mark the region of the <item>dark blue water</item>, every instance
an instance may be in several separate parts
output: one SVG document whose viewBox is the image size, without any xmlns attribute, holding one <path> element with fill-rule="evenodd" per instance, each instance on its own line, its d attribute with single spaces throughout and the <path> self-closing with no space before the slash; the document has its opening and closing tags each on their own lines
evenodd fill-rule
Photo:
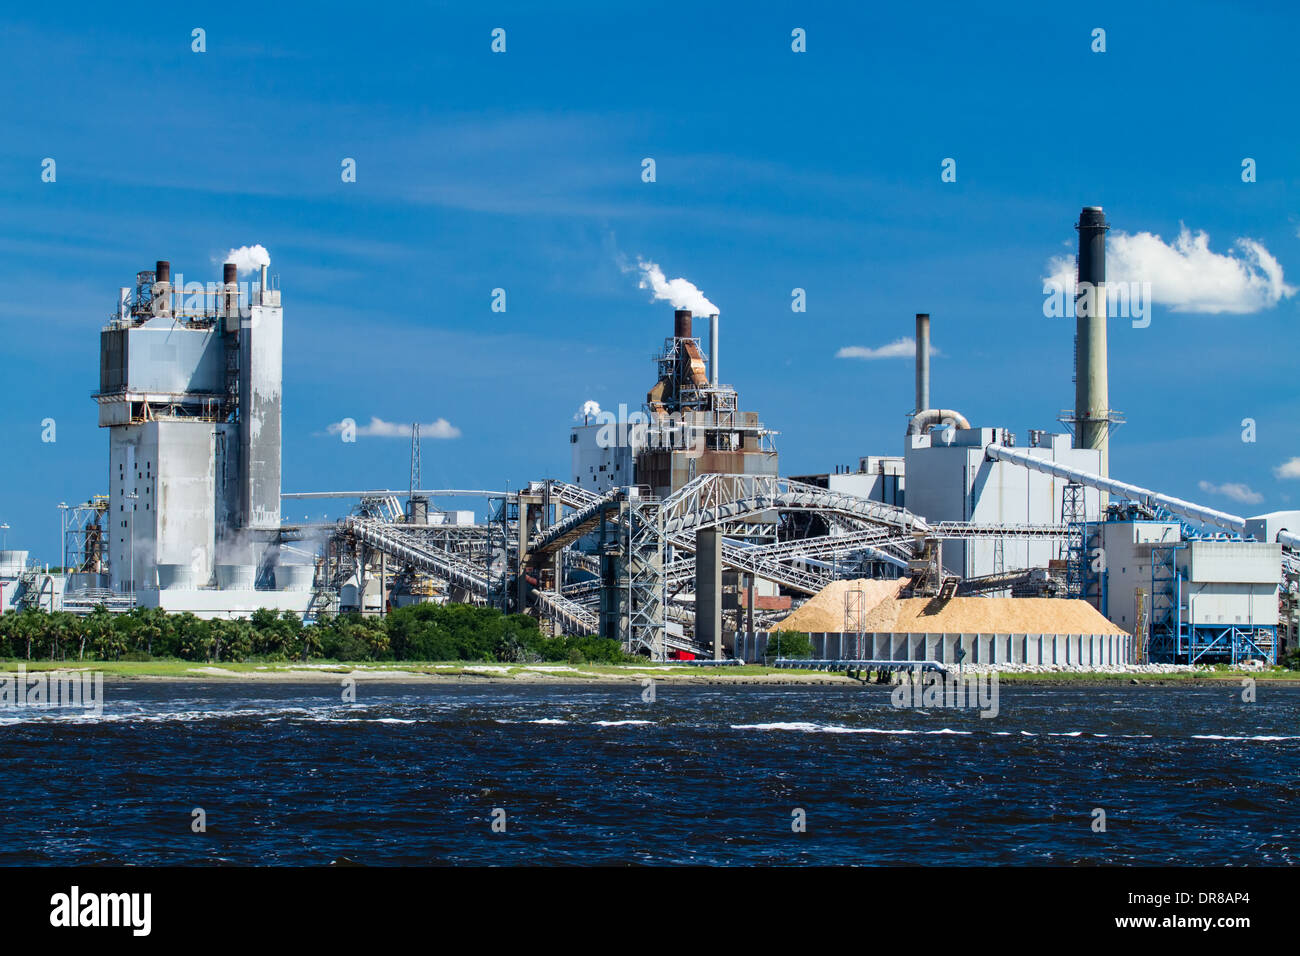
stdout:
<svg viewBox="0 0 1300 956">
<path fill-rule="evenodd" d="M 1000 714 L 992 720 L 967 712 L 895 710 L 880 687 L 769 688 L 659 685 L 656 703 L 642 703 L 640 687 L 360 684 L 357 704 L 343 704 L 336 686 L 134 683 L 106 684 L 107 707 L 100 719 L 55 712 L 0 711 L 0 856 L 2 864 L 324 864 L 342 858 L 366 864 L 1150 864 L 1273 865 L 1300 862 L 1300 690 L 1260 687 L 1258 703 L 1242 703 L 1235 688 L 1001 688 Z M 206 810 L 207 833 L 191 833 L 191 810 Z M 806 811 L 807 832 L 791 832 L 793 809 Z M 1093 808 L 1106 811 L 1106 833 L 1092 832 Z M 491 832 L 493 808 L 505 810 L 506 832 Z"/>
</svg>

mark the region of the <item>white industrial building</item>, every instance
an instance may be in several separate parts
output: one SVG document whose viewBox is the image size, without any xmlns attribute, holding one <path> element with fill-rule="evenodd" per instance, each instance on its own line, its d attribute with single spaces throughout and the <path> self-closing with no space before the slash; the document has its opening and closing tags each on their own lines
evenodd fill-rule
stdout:
<svg viewBox="0 0 1300 956">
<path fill-rule="evenodd" d="M 109 496 L 104 531 L 110 587 L 116 592 L 133 595 L 136 605 L 213 616 L 243 615 L 262 606 L 304 612 L 310 600 L 314 566 L 280 561 L 281 417 L 283 318 L 279 290 L 271 288 L 265 267 L 244 300 L 233 263 L 196 309 L 181 305 L 194 294 L 171 288 L 169 263 L 160 260 L 155 271 L 138 273 L 136 288 L 120 290 L 118 312 L 101 333 L 99 424 L 109 430 Z"/>
</svg>

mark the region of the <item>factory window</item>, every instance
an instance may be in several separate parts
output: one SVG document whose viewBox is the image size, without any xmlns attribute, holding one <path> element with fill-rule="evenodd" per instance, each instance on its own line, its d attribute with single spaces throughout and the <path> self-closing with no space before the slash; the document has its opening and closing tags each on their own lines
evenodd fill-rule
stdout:
<svg viewBox="0 0 1300 956">
<path fill-rule="evenodd" d="M 571 443 L 577 443 L 578 439 L 578 437 L 576 433 L 572 434 L 570 439 Z"/>
</svg>

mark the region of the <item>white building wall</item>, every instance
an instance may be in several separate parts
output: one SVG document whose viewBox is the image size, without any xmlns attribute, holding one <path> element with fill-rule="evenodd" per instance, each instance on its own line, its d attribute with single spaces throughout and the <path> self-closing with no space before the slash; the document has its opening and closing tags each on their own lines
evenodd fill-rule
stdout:
<svg viewBox="0 0 1300 956">
<path fill-rule="evenodd" d="M 240 462 L 242 515 L 244 528 L 276 529 L 280 527 L 283 315 L 280 307 L 253 305 L 247 322 L 240 329 L 240 434 L 243 448 L 247 449 L 247 459 Z"/>
<path fill-rule="evenodd" d="M 905 490 L 905 469 L 903 457 L 868 456 L 861 459 L 859 464 L 860 470 L 854 473 L 831 474 L 827 476 L 829 490 L 851 494 L 892 505 L 903 506 Z"/>
<path fill-rule="evenodd" d="M 1154 544 L 1177 543 L 1182 539 L 1179 524 L 1171 522 L 1145 522 L 1111 521 L 1102 525 L 1102 545 L 1107 576 L 1107 614 L 1109 619 L 1132 633 L 1137 621 L 1137 603 L 1136 592 L 1140 587 L 1145 593 L 1146 618 L 1149 629 L 1151 605 L 1151 552 Z"/>
<path fill-rule="evenodd" d="M 635 484 L 635 470 L 633 448 L 628 444 L 601 447 L 597 439 L 603 429 L 607 437 L 617 432 L 611 426 L 588 424 L 573 427 L 570 438 L 573 483 L 593 493 L 602 494 L 614 488 Z"/>
<path fill-rule="evenodd" d="M 910 437 L 905 452 L 905 507 L 931 522 L 964 521 L 993 524 L 1061 524 L 1063 493 L 1067 481 L 1004 462 L 985 460 L 984 448 L 990 443 L 1006 443 L 1007 433 L 1002 429 L 952 430 L 950 444 L 943 443 L 944 431 Z M 996 566 L 996 542 L 990 539 L 950 542 L 944 544 L 944 562 L 947 569 L 966 578 L 994 573 Z M 1062 557 L 1062 545 L 1052 540 L 1006 540 L 1003 545 L 1002 570 L 1045 567 L 1050 559 Z M 1033 455 L 1093 472 L 1100 468 L 1100 451 L 1071 448 L 1068 435 L 1048 435 L 1044 444 L 1026 450 Z M 1100 495 L 1095 489 L 1084 489 L 1085 516 L 1094 521 L 1100 512 Z"/>
<path fill-rule="evenodd" d="M 211 422 L 162 421 L 113 427 L 110 431 L 109 557 L 113 588 L 125 591 L 133 581 L 136 590 L 156 586 L 155 566 L 160 563 L 190 565 L 196 585 L 206 583 L 213 573 L 214 517 L 215 428 Z"/>
</svg>

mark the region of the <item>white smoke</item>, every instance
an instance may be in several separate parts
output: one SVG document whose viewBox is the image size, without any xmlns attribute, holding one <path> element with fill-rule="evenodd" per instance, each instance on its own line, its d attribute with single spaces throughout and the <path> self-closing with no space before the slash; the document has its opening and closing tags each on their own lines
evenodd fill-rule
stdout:
<svg viewBox="0 0 1300 956">
<path fill-rule="evenodd" d="M 1144 231 L 1133 235 L 1120 232 L 1111 233 L 1107 242 L 1107 285 L 1150 282 L 1150 298 L 1174 312 L 1247 314 L 1271 307 L 1296 293 L 1296 288 L 1285 283 L 1281 265 L 1258 240 L 1237 238 L 1233 250 L 1222 254 L 1209 250 L 1209 235 L 1203 231 L 1192 233 L 1184 224 L 1173 243 L 1165 243 L 1159 235 Z M 1073 257 L 1058 256 L 1050 259 L 1044 283 L 1055 283 L 1073 298 L 1076 277 Z"/>
<path fill-rule="evenodd" d="M 574 421 L 584 420 L 590 417 L 598 417 L 601 413 L 601 408 L 598 402 L 592 400 L 588 400 L 583 403 L 579 412 L 574 415 Z"/>
<path fill-rule="evenodd" d="M 222 263 L 231 262 L 235 263 L 239 274 L 244 274 L 257 271 L 264 265 L 269 266 L 271 260 L 268 252 L 264 246 L 260 244 L 250 246 L 244 246 L 230 249 L 223 259 Z"/>
<path fill-rule="evenodd" d="M 664 272 L 657 264 L 638 257 L 637 266 L 641 273 L 639 288 L 652 290 L 654 301 L 665 300 L 670 302 L 674 308 L 688 310 L 698 316 L 711 316 L 719 313 L 719 309 L 692 283 L 684 278 L 667 279 Z"/>
</svg>

